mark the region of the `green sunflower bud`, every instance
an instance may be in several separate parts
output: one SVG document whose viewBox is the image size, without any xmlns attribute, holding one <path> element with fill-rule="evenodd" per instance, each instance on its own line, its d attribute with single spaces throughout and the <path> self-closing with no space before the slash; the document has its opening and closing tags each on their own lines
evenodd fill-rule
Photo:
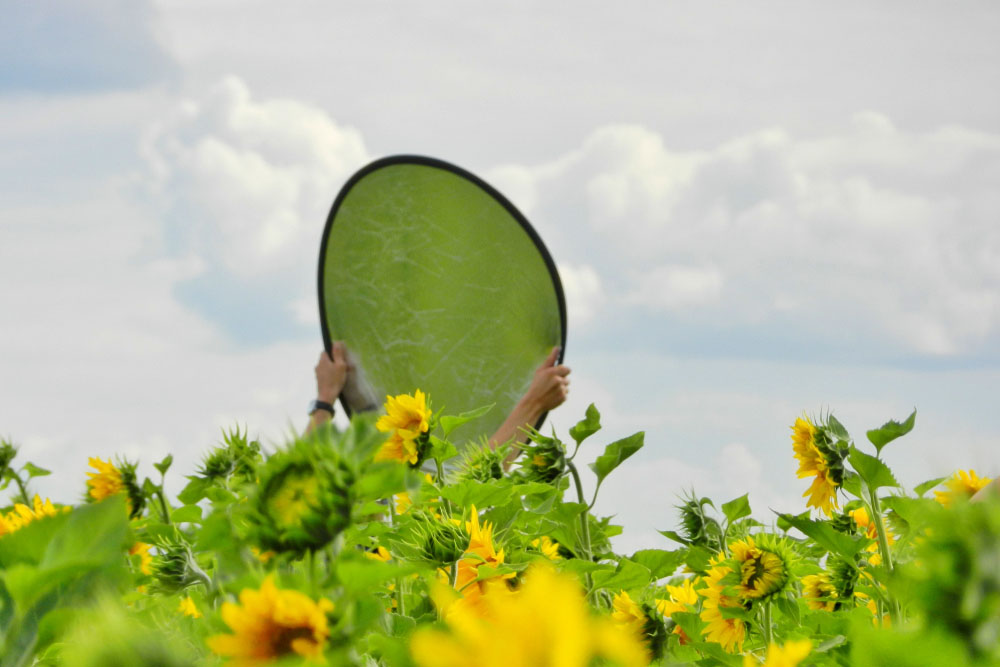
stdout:
<svg viewBox="0 0 1000 667">
<path fill-rule="evenodd" d="M 848 601 L 853 601 L 855 588 L 857 584 L 859 573 L 858 569 L 843 559 L 839 558 L 831 557 L 828 563 L 828 569 L 830 576 L 830 583 L 833 587 L 836 593 L 836 598 L 842 602 L 839 604 L 848 604 Z"/>
<path fill-rule="evenodd" d="M 681 534 L 690 545 L 706 547 L 714 552 L 721 551 L 721 542 L 722 530 L 717 521 L 705 513 L 705 506 L 711 502 L 707 497 L 699 500 L 692 490 L 690 496 L 684 499 L 681 505 L 676 506 L 681 516 Z"/>
<path fill-rule="evenodd" d="M 469 543 L 469 536 L 463 527 L 446 520 L 442 521 L 424 512 L 419 512 L 413 516 L 416 523 L 413 535 L 418 545 L 421 559 L 438 566 L 447 566 L 457 561 L 463 554 Z"/>
<path fill-rule="evenodd" d="M 198 564 L 188 544 L 181 539 L 163 539 L 156 542 L 156 546 L 158 554 L 154 559 L 152 569 L 155 582 L 154 586 L 158 591 L 168 594 L 172 594 L 198 583 L 210 583 L 209 577 Z"/>
<path fill-rule="evenodd" d="M 251 537 L 263 549 L 300 554 L 306 551 L 315 551 L 324 547 L 349 525 L 352 505 L 352 488 L 356 474 L 335 449 L 315 440 L 297 440 L 289 447 L 272 455 L 259 470 L 260 479 L 256 492 L 252 497 L 249 518 Z"/>
<path fill-rule="evenodd" d="M 544 437 L 536 432 L 533 436 L 533 444 L 525 447 L 525 453 L 521 460 L 521 474 L 530 481 L 537 481 L 549 484 L 553 483 L 564 475 L 567 469 L 566 450 L 562 442 L 555 438 Z"/>
<path fill-rule="evenodd" d="M 247 438 L 248 431 L 242 431 L 237 427 L 232 430 L 223 432 L 223 445 L 217 447 L 210 451 L 203 461 L 198 474 L 207 479 L 215 481 L 226 480 L 231 476 L 236 478 L 238 482 L 250 482 L 255 479 L 257 467 L 262 459 L 259 442 Z"/>
<path fill-rule="evenodd" d="M 486 442 L 468 447 L 459 466 L 457 477 L 458 481 L 469 481 L 486 482 L 492 480 L 500 479 L 504 476 L 503 463 L 506 456 L 509 452 L 509 448 L 504 446 L 493 449 Z"/>
<path fill-rule="evenodd" d="M 121 481 L 128 498 L 130 510 L 130 518 L 141 516 L 146 502 L 146 495 L 143 490 L 138 481 L 137 472 L 137 464 L 123 460 L 118 464 L 118 469 L 121 477 Z"/>
<path fill-rule="evenodd" d="M 16 456 L 18 451 L 16 446 L 4 439 L 0 439 L 0 475 L 1 477 Z"/>
</svg>

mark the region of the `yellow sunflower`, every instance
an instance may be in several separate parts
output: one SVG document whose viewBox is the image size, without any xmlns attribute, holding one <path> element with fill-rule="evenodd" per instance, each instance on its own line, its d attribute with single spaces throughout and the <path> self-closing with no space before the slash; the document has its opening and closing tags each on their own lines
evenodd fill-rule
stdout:
<svg viewBox="0 0 1000 667">
<path fill-rule="evenodd" d="M 476 582 L 479 575 L 478 571 L 480 566 L 485 565 L 495 568 L 504 563 L 504 553 L 502 549 L 497 551 L 493 543 L 493 526 L 488 522 L 480 522 L 476 508 L 472 504 L 470 521 L 466 522 L 466 528 L 470 538 L 465 554 L 457 563 L 456 589 L 462 592 L 464 603 L 478 606 L 481 597 L 490 588 L 502 584 L 502 580 L 514 578 L 514 572 Z"/>
<path fill-rule="evenodd" d="M 878 546 L 877 542 L 878 536 L 877 526 L 869 517 L 868 513 L 864 507 L 859 508 L 851 511 L 850 515 L 858 526 L 870 540 L 876 540 L 866 548 L 871 555 L 868 556 L 868 562 L 872 565 L 879 565 L 881 562 L 881 556 L 878 552 Z M 889 529 L 883 516 L 882 522 L 888 545 L 890 546 L 895 543 L 895 537 Z"/>
<path fill-rule="evenodd" d="M 796 667 L 809 655 L 812 649 L 812 642 L 808 640 L 794 640 L 782 645 L 771 643 L 768 648 L 765 661 L 761 663 L 751 655 L 744 655 L 743 667 L 756 667 L 760 665 L 764 667 Z"/>
<path fill-rule="evenodd" d="M 89 489 L 89 495 L 95 500 L 99 501 L 124 491 L 125 487 L 121 473 L 110 461 L 105 462 L 96 457 L 89 457 L 88 464 L 99 472 L 88 472 L 87 485 Z"/>
<path fill-rule="evenodd" d="M 720 644 L 728 653 L 740 652 L 745 639 L 746 629 L 745 623 L 740 618 L 727 618 L 723 615 L 722 608 L 737 608 L 742 606 L 738 598 L 728 594 L 722 580 L 731 570 L 729 566 L 723 562 L 724 556 L 720 554 L 710 561 L 711 566 L 704 579 L 706 587 L 698 590 L 699 595 L 705 598 L 700 618 L 707 624 L 702 633 L 707 641 Z"/>
<path fill-rule="evenodd" d="M 825 573 L 807 575 L 802 578 L 803 594 L 807 605 L 810 609 L 819 610 L 834 611 L 837 604 L 837 592 L 830 580 L 829 574 Z"/>
<path fill-rule="evenodd" d="M 766 536 L 757 544 L 752 536 L 731 544 L 730 549 L 733 557 L 740 566 L 740 583 L 737 589 L 740 597 L 748 600 L 763 599 L 773 596 L 784 589 L 789 580 L 788 564 L 779 544 L 771 540 L 765 540 Z"/>
<path fill-rule="evenodd" d="M 959 470 L 954 473 L 952 477 L 945 481 L 946 491 L 935 491 L 935 499 L 944 506 L 951 506 L 957 498 L 969 499 L 993 480 L 989 478 L 979 478 L 974 470 L 963 471 Z"/>
<path fill-rule="evenodd" d="M 47 497 L 44 502 L 36 493 L 33 500 L 33 508 L 20 503 L 15 504 L 13 510 L 4 515 L 0 513 L 0 536 L 17 531 L 32 522 L 41 518 L 55 516 L 60 513 L 70 511 L 70 507 L 56 508 Z"/>
<path fill-rule="evenodd" d="M 622 590 L 619 594 L 615 595 L 613 599 L 613 607 L 612 618 L 620 625 L 627 628 L 638 637 L 642 637 L 646 620 L 646 615 L 635 601 L 633 601 L 626 591 Z"/>
<path fill-rule="evenodd" d="M 547 536 L 543 536 L 532 541 L 531 546 L 539 550 L 544 556 L 550 560 L 561 560 L 561 556 L 559 554 L 559 544 Z"/>
<path fill-rule="evenodd" d="M 388 396 L 384 406 L 387 414 L 380 417 L 376 423 L 376 427 L 383 432 L 395 432 L 405 439 L 415 440 L 420 434 L 428 432 L 431 413 L 427 407 L 425 394 L 417 388 L 413 396 L 406 394 L 399 395 L 394 397 Z"/>
<path fill-rule="evenodd" d="M 694 588 L 695 580 L 692 578 L 688 578 L 679 586 L 665 586 L 670 600 L 662 599 L 656 599 L 656 606 L 660 613 L 668 617 L 675 613 L 690 611 L 692 607 L 696 606 L 698 602 L 698 594 Z"/>
<path fill-rule="evenodd" d="M 416 465 L 419 459 L 418 449 L 415 439 L 411 438 L 404 438 L 400 431 L 396 431 L 382 444 L 375 456 L 374 461 L 398 461 Z"/>
<path fill-rule="evenodd" d="M 194 618 L 201 618 L 202 614 L 198 609 L 193 600 L 189 595 L 181 600 L 178 607 L 178 611 L 184 615 Z"/>
<path fill-rule="evenodd" d="M 213 635 L 206 640 L 210 649 L 218 655 L 233 659 L 235 665 L 255 666 L 271 660 L 297 655 L 315 662 L 323 662 L 323 651 L 329 635 L 326 613 L 333 610 L 333 603 L 323 598 L 317 603 L 299 591 L 277 589 L 271 574 L 263 583 L 260 590 L 244 589 L 240 594 L 240 604 L 225 602 L 222 607 L 222 618 L 234 634 Z"/>
<path fill-rule="evenodd" d="M 648 664 L 646 649 L 634 635 L 607 618 L 593 615 L 575 577 L 557 572 L 541 560 L 525 573 L 522 586 L 516 592 L 497 587 L 483 595 L 481 612 L 463 607 L 445 616 L 450 631 L 446 632 L 428 627 L 416 630 L 409 647 L 418 667 L 506 667 L 510 665 L 525 665 L 563 667 L 586 667 L 601 657 L 627 667 L 637 667 Z M 440 589 L 434 596 L 436 604 L 441 596 Z"/>
<path fill-rule="evenodd" d="M 152 573 L 151 565 L 153 560 L 149 552 L 151 545 L 141 542 L 136 542 L 129 550 L 129 555 L 138 555 L 140 558 L 140 571 L 145 575 L 151 575 Z"/>
<path fill-rule="evenodd" d="M 816 444 L 817 428 L 806 418 L 797 418 L 792 428 L 792 435 L 794 455 L 800 464 L 796 475 L 800 478 L 816 476 L 810 487 L 802 496 L 809 498 L 806 506 L 820 509 L 828 516 L 832 516 L 834 509 L 838 507 L 836 496 L 837 484 L 830 471 L 828 461 Z"/>
</svg>

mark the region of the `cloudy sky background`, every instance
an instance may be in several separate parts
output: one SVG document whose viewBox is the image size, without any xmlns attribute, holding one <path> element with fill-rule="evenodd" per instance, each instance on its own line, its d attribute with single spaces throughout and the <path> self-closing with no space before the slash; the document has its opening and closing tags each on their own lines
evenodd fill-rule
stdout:
<svg viewBox="0 0 1000 667">
<path fill-rule="evenodd" d="M 146 475 L 167 452 L 176 455 L 175 485 L 226 427 L 240 423 L 272 445 L 304 421 L 321 341 L 314 290 L 319 239 L 330 203 L 348 176 L 372 159 L 395 153 L 427 154 L 462 165 L 492 182 L 529 217 L 558 263 L 569 302 L 567 361 L 573 368 L 572 399 L 550 419 L 563 432 L 595 401 L 606 429 L 581 455 L 591 461 L 605 441 L 645 429 L 647 447 L 608 480 L 596 509 L 625 523 L 620 549 L 666 544 L 655 530 L 674 528 L 677 496 L 691 487 L 722 502 L 748 491 L 759 519 L 776 510 L 801 511 L 808 480 L 796 480 L 788 427 L 797 415 L 832 410 L 862 443 L 865 430 L 918 409 L 917 430 L 885 452 L 907 486 L 963 468 L 1000 475 L 995 401 L 1000 373 L 1000 42 L 1000 7 L 987 3 L 671 3 L 511 2 L 493 10 L 455 1 L 350 3 L 205 0 L 31 2 L 5 1 L 0 43 L 0 433 L 22 445 L 22 457 L 55 471 L 35 488 L 62 503 L 81 498 L 88 456 L 140 458 Z"/>
</svg>

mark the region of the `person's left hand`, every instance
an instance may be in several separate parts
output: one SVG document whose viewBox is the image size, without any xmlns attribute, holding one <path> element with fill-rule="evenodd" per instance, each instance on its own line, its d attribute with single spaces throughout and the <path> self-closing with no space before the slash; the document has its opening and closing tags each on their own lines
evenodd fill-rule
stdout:
<svg viewBox="0 0 1000 667">
<path fill-rule="evenodd" d="M 346 360 L 345 348 L 342 341 L 334 341 L 332 348 L 332 356 L 324 351 L 321 355 L 315 369 L 317 385 L 317 399 L 331 404 L 335 402 L 343 389 L 350 368 Z"/>
</svg>

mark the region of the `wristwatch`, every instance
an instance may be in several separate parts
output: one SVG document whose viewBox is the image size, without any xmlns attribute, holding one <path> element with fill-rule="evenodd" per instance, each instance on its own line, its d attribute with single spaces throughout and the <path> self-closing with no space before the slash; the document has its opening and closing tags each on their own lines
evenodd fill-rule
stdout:
<svg viewBox="0 0 1000 667">
<path fill-rule="evenodd" d="M 311 415 L 319 410 L 323 410 L 329 412 L 332 416 L 334 413 L 334 406 L 330 403 L 323 401 L 317 399 L 312 401 L 309 407 L 308 414 Z"/>
</svg>

